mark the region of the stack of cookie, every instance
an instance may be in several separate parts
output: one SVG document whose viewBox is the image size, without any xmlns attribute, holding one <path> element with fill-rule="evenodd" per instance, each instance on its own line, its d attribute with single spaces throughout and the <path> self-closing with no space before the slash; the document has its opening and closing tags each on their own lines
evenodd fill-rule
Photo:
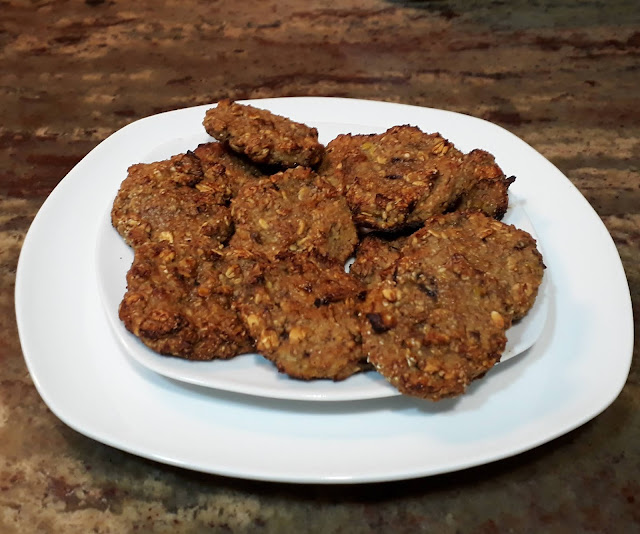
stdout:
<svg viewBox="0 0 640 534">
<path fill-rule="evenodd" d="M 216 140 L 162 162 L 131 166 L 114 202 L 111 221 L 136 254 L 127 278 L 128 288 L 118 312 L 126 327 L 149 347 L 162 354 L 197 360 L 221 359 L 256 350 L 292 378 L 341 380 L 363 370 L 375 368 L 403 393 L 435 400 L 463 393 L 467 386 L 499 361 L 510 325 L 524 316 L 534 302 L 545 267 L 531 235 L 499 221 L 507 209 L 510 183 L 489 153 L 477 149 L 465 155 L 438 134 L 427 134 L 412 126 L 396 126 L 379 135 L 340 135 L 324 148 L 315 129 L 254 107 L 223 100 L 205 114 L 204 127 Z M 344 264 L 356 254 L 350 270 Z"/>
</svg>

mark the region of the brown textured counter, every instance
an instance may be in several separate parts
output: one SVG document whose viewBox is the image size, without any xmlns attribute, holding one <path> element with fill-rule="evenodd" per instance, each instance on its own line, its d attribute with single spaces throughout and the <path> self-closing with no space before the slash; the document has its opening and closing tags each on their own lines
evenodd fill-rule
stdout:
<svg viewBox="0 0 640 534">
<path fill-rule="evenodd" d="M 458 111 L 497 122 L 528 142 L 567 175 L 592 204 L 612 234 L 625 267 L 635 308 L 640 305 L 640 11 L 637 1 L 588 2 L 502 2 L 345 0 L 339 3 L 289 0 L 239 4 L 228 0 L 175 2 L 71 1 L 0 2 L 0 426 L 0 532 L 350 532 L 631 532 L 640 528 L 640 378 L 637 341 L 630 376 L 620 396 L 603 414 L 567 435 L 531 451 L 494 464 L 430 478 L 364 486 L 293 486 L 236 480 L 184 471 L 137 458 L 82 436 L 61 423 L 42 402 L 25 367 L 16 329 L 13 294 L 20 245 L 36 212 L 59 181 L 96 143 L 131 121 L 161 111 L 216 101 L 222 97 L 245 98 L 302 95 L 342 96 L 392 101 Z"/>
</svg>

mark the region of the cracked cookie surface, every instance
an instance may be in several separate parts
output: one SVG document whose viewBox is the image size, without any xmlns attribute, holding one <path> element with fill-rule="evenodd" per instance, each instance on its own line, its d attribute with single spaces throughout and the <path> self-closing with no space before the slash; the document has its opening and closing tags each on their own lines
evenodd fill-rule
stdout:
<svg viewBox="0 0 640 534">
<path fill-rule="evenodd" d="M 208 256 L 201 248 L 163 243 L 147 243 L 136 248 L 133 264 L 127 275 L 127 291 L 120 305 L 119 316 L 127 329 L 135 335 L 146 345 L 158 353 L 193 360 L 227 359 L 242 353 L 251 352 L 253 344 L 244 325 L 231 305 L 234 292 L 234 286 L 229 275 L 229 269 L 234 269 L 235 261 L 227 261 L 226 255 L 215 254 Z"/>
<path fill-rule="evenodd" d="M 254 251 L 273 259 L 295 253 L 311 253 L 343 264 L 352 253 L 358 240 L 355 227 L 345 200 L 338 191 L 309 168 L 298 167 L 246 184 L 232 201 L 231 211 L 236 231 L 231 240 L 231 246 Z"/>
<path fill-rule="evenodd" d="M 462 394 L 472 381 L 482 376 L 499 361 L 506 344 L 506 331 L 514 320 L 521 318 L 532 304 L 542 277 L 544 266 L 534 241 L 527 233 L 478 213 L 457 212 L 430 218 L 420 231 L 409 237 L 386 276 L 372 286 L 361 309 L 366 321 L 364 345 L 370 363 L 404 394 L 435 400 Z"/>
<path fill-rule="evenodd" d="M 258 352 L 274 363 L 280 371 L 292 377 L 305 380 L 321 378 L 342 380 L 356 373 L 369 368 L 362 347 L 362 320 L 355 305 L 364 296 L 364 287 L 354 278 L 345 273 L 341 265 L 323 262 L 303 255 L 293 255 L 286 259 L 266 264 L 261 279 L 256 279 L 253 284 L 247 284 L 244 295 L 236 300 L 239 312 L 255 341 Z"/>
<path fill-rule="evenodd" d="M 320 160 L 325 147 L 318 140 L 318 133 L 316 129 L 262 109 L 224 99 L 206 112 L 203 124 L 206 130 L 210 135 L 229 146 L 233 151 L 243 154 L 255 163 L 285 167 L 306 166 L 314 167 Z"/>
<path fill-rule="evenodd" d="M 208 180 L 197 157 L 192 153 L 178 155 L 166 160 L 148 164 L 136 164 L 129 168 L 127 177 L 122 183 L 113 204 L 111 214 L 112 224 L 128 244 L 134 247 L 149 242 L 187 243 L 192 240 L 200 240 L 203 245 L 208 241 L 208 247 L 215 248 L 230 238 L 232 231 L 231 214 L 229 208 L 224 205 L 229 196 L 229 190 L 224 183 L 214 180 Z"/>
<path fill-rule="evenodd" d="M 502 173 L 490 156 L 482 151 L 465 155 L 439 133 L 426 134 L 416 127 L 405 125 L 392 127 L 382 134 L 360 135 L 339 135 L 327 145 L 324 157 L 318 172 L 344 193 L 357 225 L 367 228 L 387 231 L 420 226 L 427 218 L 453 209 L 480 180 L 495 172 Z M 495 193 L 491 199 L 496 206 L 487 203 L 486 210 L 488 215 L 502 215 L 508 186 L 511 182 L 498 181 L 496 177 L 482 189 L 489 185 Z M 484 200 L 489 198 L 488 194 L 474 193 L 466 203 L 470 206 L 485 210 Z"/>
</svg>

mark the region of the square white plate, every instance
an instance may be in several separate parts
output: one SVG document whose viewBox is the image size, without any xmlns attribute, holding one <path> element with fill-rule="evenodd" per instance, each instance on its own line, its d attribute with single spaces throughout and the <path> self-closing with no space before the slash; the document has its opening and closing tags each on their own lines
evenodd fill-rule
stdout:
<svg viewBox="0 0 640 534">
<path fill-rule="evenodd" d="M 319 128 L 324 141 L 346 131 L 375 132 L 396 124 L 414 124 L 429 132 L 438 131 L 465 152 L 480 147 L 493 153 L 506 174 L 518 176 L 511 189 L 531 219 L 544 250 L 549 303 L 547 320 L 538 342 L 521 357 L 500 364 L 459 399 L 432 403 L 401 397 L 345 402 L 321 403 L 262 398 L 185 384 L 154 373 L 128 357 L 114 336 L 102 309 L 95 269 L 96 240 L 106 211 L 129 165 L 140 161 L 143 153 L 152 161 L 164 158 L 169 146 L 172 154 L 194 146 L 202 137 L 201 122 L 208 105 L 169 112 L 134 122 L 108 138 L 83 159 L 54 190 L 34 220 L 23 245 L 16 280 L 16 316 L 25 359 L 37 389 L 51 410 L 71 427 L 99 441 L 155 460 L 211 473 L 266 480 L 298 482 L 363 482 L 409 478 L 445 472 L 493 461 L 537 446 L 574 428 L 600 413 L 616 398 L 626 381 L 632 357 L 633 325 L 628 285 L 615 247 L 601 220 L 567 178 L 531 147 L 502 128 L 478 119 L 445 111 L 369 101 L 322 98 L 285 98 L 253 101 L 257 105 Z"/>
</svg>

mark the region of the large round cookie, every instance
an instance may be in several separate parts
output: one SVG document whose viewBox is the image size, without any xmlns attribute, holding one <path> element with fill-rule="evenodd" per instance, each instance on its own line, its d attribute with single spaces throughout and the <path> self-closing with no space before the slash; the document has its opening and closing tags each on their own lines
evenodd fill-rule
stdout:
<svg viewBox="0 0 640 534">
<path fill-rule="evenodd" d="M 482 376 L 499 360 L 506 343 L 505 333 L 514 319 L 522 317 L 532 304 L 542 277 L 544 266 L 534 241 L 529 234 L 478 213 L 455 213 L 430 218 L 421 230 L 410 237 L 400 252 L 399 257 L 378 283 L 374 284 L 361 308 L 366 321 L 364 344 L 370 363 L 404 394 L 435 400 L 462 394 L 473 380 Z"/>
<path fill-rule="evenodd" d="M 253 161 L 260 164 L 277 165 L 285 167 L 306 166 L 314 166 L 320 161 L 324 148 L 318 141 L 318 130 L 292 120 L 252 106 L 239 104 L 227 99 L 219 101 L 216 107 L 209 109 L 206 113 L 203 123 L 206 130 L 210 135 L 226 144 L 233 150 L 246 156 Z"/>
<path fill-rule="evenodd" d="M 152 349 L 162 354 L 194 360 L 226 359 L 252 350 L 252 342 L 243 324 L 231 304 L 236 285 L 234 279 L 239 271 L 236 260 L 227 261 L 225 254 L 209 256 L 201 248 L 191 243 L 187 246 L 175 245 L 167 243 L 146 243 L 135 248 L 134 261 L 127 275 L 127 291 L 120 306 L 119 315 L 126 328 Z"/>
<path fill-rule="evenodd" d="M 344 193 L 357 225 L 367 228 L 386 231 L 421 225 L 428 217 L 455 209 L 460 203 L 483 210 L 489 215 L 500 217 L 504 212 L 508 199 L 506 192 L 511 181 L 498 179 L 502 172 L 488 153 L 478 150 L 466 156 L 438 133 L 426 134 L 416 127 L 406 125 L 392 127 L 382 134 L 368 135 L 340 135 L 328 144 L 318 172 Z M 486 182 L 478 191 L 465 197 L 481 180 Z"/>
<path fill-rule="evenodd" d="M 175 156 L 168 160 L 147 164 L 137 164 L 130 167 L 126 178 L 122 183 L 113 204 L 111 215 L 113 225 L 129 245 L 136 246 L 149 242 L 185 243 L 205 237 L 210 242 L 205 246 L 213 248 L 228 240 L 232 231 L 231 215 L 228 207 L 224 205 L 228 200 L 230 192 L 224 183 L 206 180 L 200 160 L 191 152 Z"/>
<path fill-rule="evenodd" d="M 298 167 L 246 184 L 241 188 L 231 204 L 231 210 L 236 232 L 231 241 L 232 246 L 249 250 L 273 259 L 295 253 L 312 253 L 324 258 L 342 263 L 351 255 L 358 240 L 356 230 L 346 203 L 338 191 L 309 168 Z"/>
<path fill-rule="evenodd" d="M 286 259 L 265 264 L 261 279 L 255 276 L 253 283 L 246 284 L 244 293 L 236 302 L 239 312 L 256 343 L 257 350 L 276 365 L 280 371 L 292 377 L 306 380 L 321 378 L 341 380 L 368 367 L 362 347 L 362 320 L 355 305 L 364 295 L 364 288 L 357 280 L 346 273 L 341 265 L 323 262 L 303 255 L 293 255 Z"/>
</svg>

